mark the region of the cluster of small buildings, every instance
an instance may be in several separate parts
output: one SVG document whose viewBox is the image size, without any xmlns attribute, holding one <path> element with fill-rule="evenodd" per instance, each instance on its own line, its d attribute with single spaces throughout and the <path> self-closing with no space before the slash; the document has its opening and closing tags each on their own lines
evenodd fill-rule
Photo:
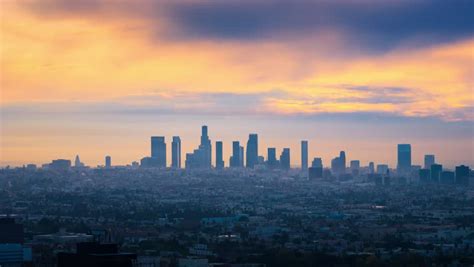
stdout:
<svg viewBox="0 0 474 267">
<path fill-rule="evenodd" d="M 60 257 L 77 257 L 79 243 L 117 244 L 112 254 L 120 254 L 136 266 L 259 266 L 279 266 L 267 255 L 325 255 L 335 261 L 353 257 L 389 262 L 401 257 L 418 257 L 424 264 L 436 262 L 439 257 L 448 257 L 453 264 L 458 259 L 468 262 L 473 261 L 474 213 L 472 206 L 474 191 L 472 186 L 442 185 L 405 180 L 400 177 L 383 176 L 382 184 L 365 168 L 360 168 L 358 174 L 348 169 L 345 175 L 310 179 L 302 169 L 281 169 L 235 168 L 200 170 L 145 168 L 71 168 L 67 170 L 17 168 L 0 170 L 0 214 L 15 214 L 25 227 L 25 241 L 14 243 L 31 252 L 25 259 L 39 266 L 56 266 Z"/>
</svg>

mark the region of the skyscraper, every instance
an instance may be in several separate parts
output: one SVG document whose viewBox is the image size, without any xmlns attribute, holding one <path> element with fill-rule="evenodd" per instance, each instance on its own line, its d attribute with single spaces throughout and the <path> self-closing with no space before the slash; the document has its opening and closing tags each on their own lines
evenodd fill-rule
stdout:
<svg viewBox="0 0 474 267">
<path fill-rule="evenodd" d="M 368 168 L 369 174 L 373 174 L 375 171 L 375 169 L 374 162 L 369 162 L 369 164 Z"/>
<path fill-rule="evenodd" d="M 152 136 L 151 139 L 151 156 L 154 167 L 158 167 L 162 168 L 166 167 L 167 162 L 166 157 L 166 148 L 165 137 L 161 136 Z"/>
<path fill-rule="evenodd" d="M 331 162 L 331 170 L 335 175 L 345 174 L 346 166 L 346 160 L 345 153 L 344 151 L 340 151 L 339 157 L 334 158 Z"/>
<path fill-rule="evenodd" d="M 467 186 L 469 185 L 470 169 L 469 167 L 464 165 L 459 165 L 461 166 L 456 166 L 455 171 L 455 176 L 456 184 Z"/>
<path fill-rule="evenodd" d="M 222 169 L 224 168 L 223 151 L 223 145 L 222 141 L 217 141 L 216 144 L 216 168 L 218 169 Z"/>
<path fill-rule="evenodd" d="M 286 169 L 286 170 L 290 169 L 290 149 L 288 148 L 284 148 L 281 154 L 280 159 L 280 165 L 282 169 Z"/>
<path fill-rule="evenodd" d="M 440 183 L 441 173 L 443 169 L 441 164 L 432 164 L 430 169 L 431 177 L 431 182 L 436 183 Z"/>
<path fill-rule="evenodd" d="M 208 136 L 208 127 L 204 125 L 201 130 L 201 142 L 198 148 L 191 153 L 187 153 L 186 156 L 185 167 L 189 169 L 189 168 L 196 169 L 207 169 L 211 168 L 212 164 L 211 162 L 212 158 L 212 147 L 211 142 Z"/>
<path fill-rule="evenodd" d="M 256 134 L 249 134 L 249 139 L 247 143 L 246 156 L 246 167 L 249 168 L 253 168 L 257 163 L 258 165 L 258 135 Z"/>
<path fill-rule="evenodd" d="M 278 166 L 278 162 L 276 156 L 276 148 L 268 148 L 267 151 L 267 164 L 268 168 L 272 169 L 277 167 Z"/>
<path fill-rule="evenodd" d="M 323 167 L 322 163 L 322 159 L 321 158 L 317 158 L 317 157 L 313 159 L 311 167 L 317 167 L 322 169 Z"/>
<path fill-rule="evenodd" d="M 211 142 L 208 136 L 208 128 L 205 124 L 202 128 L 201 143 L 199 149 L 201 149 L 205 151 L 204 156 L 205 154 L 205 158 L 203 162 L 205 168 L 210 168 L 212 165 L 212 147 Z"/>
<path fill-rule="evenodd" d="M 105 159 L 105 168 L 111 168 L 111 158 L 110 156 L 106 156 Z"/>
<path fill-rule="evenodd" d="M 424 168 L 426 169 L 430 169 L 431 167 L 431 165 L 435 164 L 435 155 L 425 155 L 424 158 Z"/>
<path fill-rule="evenodd" d="M 340 151 L 339 160 L 340 158 L 341 169 L 342 173 L 345 173 L 346 171 L 346 158 L 345 151 Z"/>
<path fill-rule="evenodd" d="M 303 171 L 306 171 L 308 167 L 308 141 L 304 140 L 302 141 L 301 142 L 301 166 Z"/>
<path fill-rule="evenodd" d="M 240 152 L 241 154 L 241 149 L 240 142 L 238 141 L 233 141 L 232 146 L 232 155 L 230 158 L 230 167 L 235 168 L 240 167 L 241 164 L 240 163 L 241 157 Z"/>
<path fill-rule="evenodd" d="M 323 167 L 321 158 L 314 158 L 312 162 L 312 164 L 310 168 L 308 168 L 308 176 L 311 181 L 311 179 L 322 178 L 323 174 Z"/>
<path fill-rule="evenodd" d="M 181 168 L 181 141 L 179 136 L 173 136 L 172 143 L 172 160 L 171 167 L 174 168 L 178 169 Z"/>
<path fill-rule="evenodd" d="M 376 167 L 377 174 L 384 175 L 388 175 L 389 173 L 389 169 L 388 165 L 384 164 L 378 164 Z"/>
<path fill-rule="evenodd" d="M 75 160 L 74 167 L 78 168 L 83 167 L 84 167 L 84 165 L 80 160 L 79 155 L 76 155 Z"/>
<path fill-rule="evenodd" d="M 353 160 L 351 161 L 350 162 L 350 168 L 352 175 L 357 176 L 359 175 L 360 163 L 360 161 L 358 160 Z"/>
<path fill-rule="evenodd" d="M 411 160 L 411 145 L 409 144 L 398 144 L 397 154 L 397 170 L 398 174 L 409 174 L 411 170 L 412 161 Z"/>
</svg>

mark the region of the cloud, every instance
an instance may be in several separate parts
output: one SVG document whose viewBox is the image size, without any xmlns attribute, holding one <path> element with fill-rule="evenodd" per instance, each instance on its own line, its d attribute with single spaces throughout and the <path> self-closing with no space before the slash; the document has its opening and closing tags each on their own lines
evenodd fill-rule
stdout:
<svg viewBox="0 0 474 267">
<path fill-rule="evenodd" d="M 439 43 L 473 36 L 474 30 L 474 19 L 471 14 L 474 10 L 474 2 L 467 0 L 456 1 L 306 1 L 226 1 L 197 3 L 184 3 L 173 5 L 170 18 L 186 35 L 197 38 L 240 39 L 281 38 L 289 35 L 290 41 L 302 36 L 318 34 L 329 30 L 342 32 L 358 44 L 378 49 L 385 49 L 395 47 L 406 40 L 427 43 Z"/>
<path fill-rule="evenodd" d="M 69 1 L 65 0 L 27 1 L 29 10 L 41 17 L 62 19 L 70 17 L 95 19 L 102 24 L 104 19 L 121 20 L 142 20 L 147 22 L 146 27 L 150 36 L 160 42 L 167 38 L 182 40 L 199 39 L 197 40 L 253 41 L 263 39 L 271 39 L 290 43 L 302 38 L 307 39 L 309 35 L 317 39 L 331 32 L 337 32 L 348 40 L 354 50 L 369 52 L 388 51 L 400 45 L 432 45 L 474 37 L 474 2 L 469 0 L 441 1 L 418 0 L 414 1 L 378 1 L 372 0 L 350 1 L 214 1 L 179 1 L 175 2 L 161 1 L 120 1 L 112 3 L 108 1 L 94 0 Z"/>
<path fill-rule="evenodd" d="M 350 23 L 351 15 L 362 21 L 366 18 L 357 14 L 365 12 L 381 14 L 392 19 L 396 25 L 401 19 L 392 15 L 405 8 L 409 19 L 409 9 L 430 4 L 426 2 L 349 2 L 297 2 L 293 10 L 287 2 L 244 2 L 238 5 L 234 2 L 166 3 L 151 1 L 134 5 L 127 1 L 111 5 L 96 1 L 75 3 L 63 2 L 56 5 L 57 1 L 34 2 L 35 8 L 26 10 L 21 6 L 10 7 L 2 26 L 1 75 L 2 96 L 0 104 L 65 102 L 108 103 L 120 102 L 120 106 L 129 105 L 139 112 L 141 107 L 179 113 L 187 112 L 233 114 L 312 114 L 376 112 L 412 117 L 437 117 L 448 120 L 471 120 L 474 100 L 472 96 L 473 75 L 472 70 L 474 38 L 432 46 L 411 47 L 401 46 L 381 54 L 347 53 L 351 46 L 344 36 L 328 31 L 322 36 L 311 34 L 312 29 L 324 29 L 319 25 L 345 25 L 369 32 L 384 32 L 370 29 L 379 26 Z M 263 22 L 255 30 L 285 37 L 299 36 L 284 42 L 274 38 L 246 37 L 227 38 L 216 32 L 200 32 L 197 22 L 196 37 L 186 31 L 193 29 L 180 14 L 190 13 L 206 14 L 217 7 L 237 13 L 249 8 L 249 16 L 256 16 L 252 10 L 262 11 Z M 162 34 L 171 30 L 184 36 L 191 35 L 188 39 L 171 39 L 159 34 L 150 39 L 148 34 L 158 28 Z M 311 27 L 313 18 L 306 9 L 331 18 Z M 356 4 L 354 14 L 334 16 L 328 10 L 340 13 Z M 266 12 L 274 14 L 274 18 L 282 27 L 274 27 Z M 308 28 L 298 28 L 299 19 L 308 21 Z M 450 2 L 453 8 L 459 8 L 467 2 Z M 451 22 L 457 24 L 464 16 L 462 12 Z M 433 12 L 427 7 L 426 16 L 431 17 Z M 242 23 L 259 23 L 244 18 Z M 440 2 L 429 2 L 440 9 Z M 207 18 L 214 22 L 212 14 Z M 364 12 L 359 5 L 367 7 Z"/>
</svg>

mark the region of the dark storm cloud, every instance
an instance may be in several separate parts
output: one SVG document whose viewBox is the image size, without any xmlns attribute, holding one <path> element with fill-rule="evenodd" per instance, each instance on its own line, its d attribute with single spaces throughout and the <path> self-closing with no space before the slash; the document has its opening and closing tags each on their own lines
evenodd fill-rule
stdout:
<svg viewBox="0 0 474 267">
<path fill-rule="evenodd" d="M 435 44 L 474 36 L 474 0 L 434 1 L 378 1 L 372 0 L 350 1 L 192 1 L 167 2 L 163 1 L 118 1 L 82 0 L 76 1 L 56 0 L 35 1 L 28 5 L 32 11 L 39 15 L 55 17 L 66 15 L 86 17 L 90 15 L 95 16 L 121 18 L 133 17 L 148 20 L 150 33 L 155 34 L 160 22 L 164 19 L 170 23 L 165 37 L 176 39 L 193 39 L 256 40 L 264 38 L 270 38 L 288 41 L 304 36 L 317 37 L 323 31 L 335 31 L 341 33 L 355 46 L 369 47 L 374 50 L 385 50 L 405 42 L 412 44 Z"/>
<path fill-rule="evenodd" d="M 386 48 L 406 40 L 432 43 L 455 40 L 473 35 L 474 29 L 474 1 L 468 0 L 457 0 L 453 1 L 400 1 L 396 2 L 382 1 L 292 1 L 281 2 L 263 1 L 247 2 L 225 1 L 175 5 L 171 10 L 173 15 L 169 17 L 190 36 L 204 38 L 252 39 L 277 37 L 281 34 L 292 36 L 292 34 L 316 34 L 322 30 L 338 30 L 349 36 L 352 40 L 381 48 Z"/>
</svg>

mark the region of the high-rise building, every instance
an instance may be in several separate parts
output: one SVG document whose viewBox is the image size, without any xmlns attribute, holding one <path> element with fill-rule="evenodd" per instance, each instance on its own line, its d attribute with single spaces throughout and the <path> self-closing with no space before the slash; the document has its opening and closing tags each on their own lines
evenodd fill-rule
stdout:
<svg viewBox="0 0 474 267">
<path fill-rule="evenodd" d="M 79 155 L 76 155 L 74 163 L 74 167 L 81 167 L 81 162 L 79 158 Z"/>
<path fill-rule="evenodd" d="M 345 151 L 340 151 L 339 157 L 332 159 L 331 164 L 331 170 L 333 174 L 338 175 L 345 174 L 346 168 L 346 160 Z"/>
<path fill-rule="evenodd" d="M 105 159 L 105 168 L 111 168 L 112 164 L 111 166 L 111 158 L 110 156 L 106 156 Z"/>
<path fill-rule="evenodd" d="M 350 168 L 352 175 L 356 176 L 359 175 L 360 165 L 360 161 L 358 160 L 353 160 L 351 161 L 350 162 Z"/>
<path fill-rule="evenodd" d="M 166 148 L 165 137 L 163 136 L 152 136 L 151 139 L 151 155 L 152 161 L 154 166 L 152 167 L 157 167 L 162 168 L 166 167 L 167 162 L 166 157 Z"/>
<path fill-rule="evenodd" d="M 301 143 L 301 166 L 303 171 L 306 171 L 308 167 L 308 141 L 306 140 L 302 140 Z"/>
<path fill-rule="evenodd" d="M 353 170 L 359 170 L 360 166 L 360 161 L 358 160 L 351 160 L 350 163 L 350 169 Z"/>
<path fill-rule="evenodd" d="M 181 141 L 179 136 L 173 136 L 172 141 L 172 160 L 171 167 L 176 169 L 180 169 L 181 167 Z"/>
<path fill-rule="evenodd" d="M 430 169 L 431 167 L 431 165 L 435 164 L 435 155 L 425 155 L 424 158 L 424 168 L 426 169 Z"/>
<path fill-rule="evenodd" d="M 322 178 L 323 176 L 323 170 L 322 159 L 320 158 L 314 158 L 312 162 L 311 167 L 308 168 L 308 176 L 311 181 L 311 179 Z"/>
<path fill-rule="evenodd" d="M 467 186 L 469 185 L 470 173 L 470 169 L 469 167 L 464 165 L 459 165 L 461 166 L 456 166 L 455 170 L 455 174 L 456 184 L 460 185 Z"/>
<path fill-rule="evenodd" d="M 267 151 L 267 164 L 268 168 L 276 168 L 278 165 L 278 161 L 276 157 L 276 148 L 268 148 Z"/>
<path fill-rule="evenodd" d="M 230 158 L 230 167 L 234 168 L 241 167 L 240 161 L 241 159 L 241 149 L 240 142 L 238 141 L 233 141 L 232 146 L 232 155 Z"/>
<path fill-rule="evenodd" d="M 257 163 L 258 165 L 258 135 L 256 134 L 250 134 L 249 137 L 247 144 L 246 155 L 246 167 L 249 168 L 253 168 Z"/>
<path fill-rule="evenodd" d="M 397 171 L 400 176 L 400 174 L 404 175 L 409 174 L 411 170 L 412 161 L 411 160 L 411 145 L 409 144 L 398 144 L 397 151 Z"/>
<path fill-rule="evenodd" d="M 149 157 L 145 157 L 140 160 L 140 167 L 143 168 L 155 168 L 159 166 L 158 159 L 158 158 Z"/>
<path fill-rule="evenodd" d="M 440 183 L 441 173 L 443 169 L 441 164 L 432 164 L 430 169 L 431 177 L 431 182 L 436 183 Z"/>
<path fill-rule="evenodd" d="M 389 169 L 388 165 L 384 164 L 378 164 L 376 167 L 377 174 L 384 175 L 388 175 L 389 173 Z"/>
<path fill-rule="evenodd" d="M 70 168 L 71 166 L 71 160 L 61 159 L 57 159 L 55 160 L 51 160 L 53 161 L 49 164 L 47 166 L 52 169 L 57 170 L 66 170 Z"/>
<path fill-rule="evenodd" d="M 313 159 L 311 167 L 316 167 L 323 168 L 322 161 L 322 159 L 317 157 Z"/>
<path fill-rule="evenodd" d="M 345 151 L 340 151 L 339 160 L 340 158 L 341 169 L 342 173 L 345 173 L 346 171 L 346 158 Z"/>
<path fill-rule="evenodd" d="M 280 165 L 282 169 L 286 169 L 286 170 L 290 169 L 290 149 L 288 148 L 284 148 L 281 154 L 280 159 Z"/>
<path fill-rule="evenodd" d="M 375 167 L 374 162 L 369 162 L 368 168 L 369 174 L 374 174 L 375 172 Z"/>
<path fill-rule="evenodd" d="M 211 141 L 208 136 L 208 127 L 204 125 L 201 130 L 201 142 L 198 148 L 193 151 L 193 153 L 187 153 L 185 162 L 186 168 L 199 169 L 207 169 L 211 168 L 212 164 L 212 148 Z"/>
<path fill-rule="evenodd" d="M 82 163 L 79 157 L 79 155 L 76 155 L 74 163 L 74 167 L 77 168 L 81 168 L 85 166 L 84 163 Z"/>
<path fill-rule="evenodd" d="M 239 154 L 240 158 L 239 159 L 239 167 L 244 167 L 244 147 L 242 146 L 240 146 L 240 150 Z"/>
<path fill-rule="evenodd" d="M 201 143 L 199 148 L 205 151 L 204 155 L 205 155 L 204 163 L 204 167 L 207 168 L 211 168 L 212 164 L 212 148 L 211 141 L 208 136 L 208 128 L 205 124 L 202 128 Z"/>
<path fill-rule="evenodd" d="M 218 169 L 222 169 L 224 168 L 223 151 L 223 142 L 221 141 L 217 141 L 216 144 L 216 168 Z"/>
</svg>

